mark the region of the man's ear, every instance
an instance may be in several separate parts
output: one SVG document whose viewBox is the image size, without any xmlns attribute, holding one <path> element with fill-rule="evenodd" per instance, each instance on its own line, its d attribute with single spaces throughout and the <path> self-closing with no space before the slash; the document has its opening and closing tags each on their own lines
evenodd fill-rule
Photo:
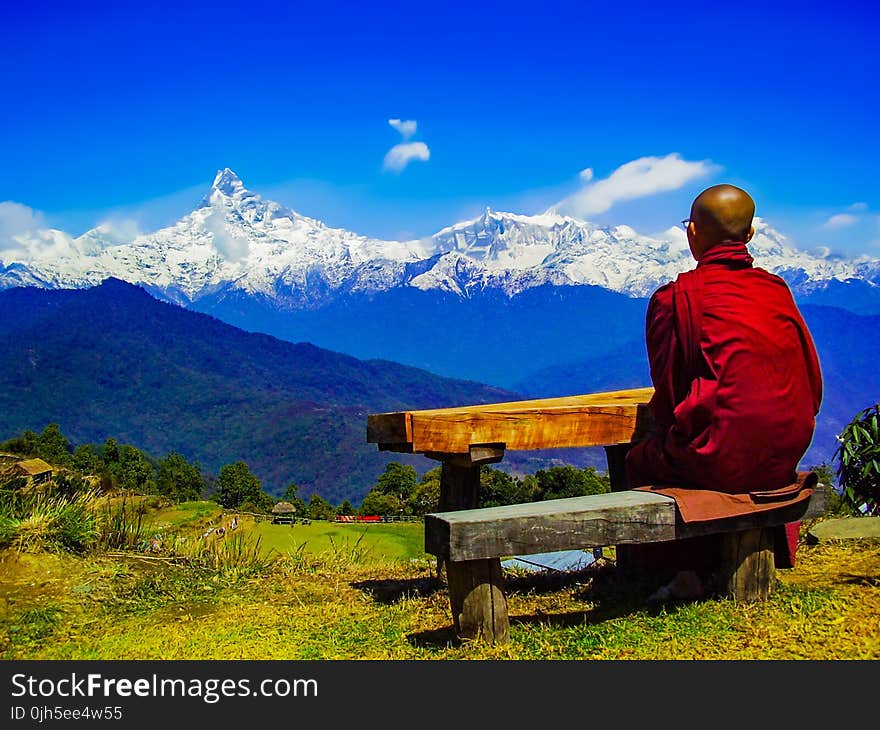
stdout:
<svg viewBox="0 0 880 730">
<path fill-rule="evenodd" d="M 745 243 L 747 243 L 753 238 L 755 231 L 754 227 L 750 227 L 750 230 L 745 239 Z"/>
</svg>

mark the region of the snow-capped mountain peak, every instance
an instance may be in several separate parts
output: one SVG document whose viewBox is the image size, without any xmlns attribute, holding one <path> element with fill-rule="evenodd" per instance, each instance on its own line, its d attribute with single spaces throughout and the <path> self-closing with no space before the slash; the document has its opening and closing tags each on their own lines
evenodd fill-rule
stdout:
<svg viewBox="0 0 880 730">
<path fill-rule="evenodd" d="M 647 296 L 658 286 L 694 266 L 684 231 L 675 227 L 648 237 L 625 225 L 601 227 L 551 210 L 533 216 L 497 211 L 487 206 L 479 216 L 444 228 L 429 238 L 413 241 L 385 241 L 328 226 L 250 191 L 231 168 L 218 170 L 211 187 L 199 206 L 171 226 L 146 235 L 102 225 L 75 239 L 60 231 L 42 232 L 40 256 L 30 256 L 26 245 L 4 249 L 13 255 L 0 263 L 0 288 L 25 284 L 52 287 L 89 287 L 110 276 L 147 286 L 155 293 L 187 305 L 209 295 L 216 298 L 235 294 L 261 298 L 281 309 L 314 308 L 349 292 L 378 292 L 402 286 L 451 292 L 463 297 L 482 289 L 499 289 L 511 297 L 538 285 L 595 285 L 634 296 Z M 808 292 L 833 280 L 860 279 L 874 285 L 880 284 L 880 259 L 848 259 L 798 250 L 762 219 L 755 218 L 756 235 L 750 245 L 756 265 L 781 274 L 795 289 Z"/>
<path fill-rule="evenodd" d="M 233 196 L 237 192 L 243 190 L 244 186 L 241 180 L 237 174 L 228 167 L 218 171 L 212 184 L 212 189 L 220 191 L 229 196 Z"/>
</svg>

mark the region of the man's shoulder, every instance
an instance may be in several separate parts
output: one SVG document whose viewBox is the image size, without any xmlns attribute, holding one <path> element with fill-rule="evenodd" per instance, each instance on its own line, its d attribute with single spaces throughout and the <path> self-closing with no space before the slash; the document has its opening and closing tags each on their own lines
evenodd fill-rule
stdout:
<svg viewBox="0 0 880 730">
<path fill-rule="evenodd" d="M 782 277 L 763 268 L 759 267 L 752 267 L 751 270 L 754 275 L 761 277 L 778 285 L 780 285 L 787 289 L 789 289 L 788 283 Z"/>
<path fill-rule="evenodd" d="M 655 290 L 650 299 L 649 306 L 666 306 L 671 307 L 672 303 L 674 290 L 676 283 L 674 280 L 661 286 Z"/>
<path fill-rule="evenodd" d="M 761 267 L 750 267 L 739 270 L 737 270 L 724 277 L 725 282 L 729 282 L 734 283 L 739 282 L 753 284 L 760 284 L 768 288 L 764 292 L 773 292 L 778 295 L 787 300 L 792 298 L 790 287 L 784 278 Z"/>
</svg>

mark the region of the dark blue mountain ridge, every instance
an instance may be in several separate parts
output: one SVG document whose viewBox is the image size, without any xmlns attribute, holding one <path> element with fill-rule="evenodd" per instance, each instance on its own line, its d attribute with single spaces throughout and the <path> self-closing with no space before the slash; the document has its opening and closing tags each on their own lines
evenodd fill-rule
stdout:
<svg viewBox="0 0 880 730">
<path fill-rule="evenodd" d="M 808 294 L 801 295 L 795 298 L 800 305 L 818 305 L 835 307 L 847 310 L 857 314 L 868 315 L 880 315 L 880 287 L 865 281 L 853 279 L 843 281 L 832 280 Z"/>
<path fill-rule="evenodd" d="M 463 378 L 508 388 L 531 372 L 563 362 L 610 353 L 622 342 L 642 334 L 647 301 L 591 285 L 567 286 L 542 285 L 510 297 L 496 289 L 473 290 L 465 298 L 450 292 L 402 287 L 377 293 L 345 295 L 326 306 L 311 310 L 279 311 L 272 302 L 234 290 L 203 298 L 190 306 L 248 331 L 261 331 L 289 341 L 304 341 L 366 359 L 380 357 L 417 367 L 449 377 Z"/>
<path fill-rule="evenodd" d="M 336 503 L 346 498 L 359 502 L 389 459 L 418 462 L 421 471 L 435 464 L 424 458 L 383 453 L 364 440 L 367 413 L 514 400 L 519 394 L 474 382 L 439 377 L 422 370 L 379 359 L 364 361 L 306 343 L 293 344 L 265 334 L 244 332 L 214 318 L 157 300 L 141 288 L 110 278 L 98 287 L 79 290 L 12 289 L 0 292 L 0 437 L 10 437 L 27 429 L 38 430 L 55 421 L 74 443 L 99 443 L 111 436 L 159 456 L 175 449 L 214 473 L 224 464 L 243 458 L 271 491 L 279 492 L 294 480 L 309 494 L 314 491 Z"/>
</svg>

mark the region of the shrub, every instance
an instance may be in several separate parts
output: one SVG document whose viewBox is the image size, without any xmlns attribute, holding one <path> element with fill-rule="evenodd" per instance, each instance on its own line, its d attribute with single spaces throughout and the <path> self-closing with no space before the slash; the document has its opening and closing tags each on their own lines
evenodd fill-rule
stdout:
<svg viewBox="0 0 880 730">
<path fill-rule="evenodd" d="M 856 510 L 873 515 L 880 515 L 880 404 L 875 404 L 863 410 L 846 426 L 838 437 L 839 445 L 834 457 L 839 459 L 838 476 L 842 499 Z"/>
<path fill-rule="evenodd" d="M 82 552 L 91 547 L 97 538 L 97 526 L 93 507 L 96 496 L 95 492 L 85 491 L 69 496 L 39 492 L 26 497 L 20 497 L 15 508 L 16 515 L 7 513 L 6 517 L 16 521 L 15 534 L 10 544 L 21 551 L 36 551 L 46 549 L 57 549 Z M 11 528 L 7 523 L 7 531 Z"/>
<path fill-rule="evenodd" d="M 178 556 L 186 559 L 191 565 L 217 572 L 224 577 L 237 579 L 251 577 L 264 571 L 274 563 L 275 557 L 266 554 L 261 547 L 261 539 L 239 531 L 219 539 L 195 542 L 184 546 L 179 550 Z"/>
</svg>

